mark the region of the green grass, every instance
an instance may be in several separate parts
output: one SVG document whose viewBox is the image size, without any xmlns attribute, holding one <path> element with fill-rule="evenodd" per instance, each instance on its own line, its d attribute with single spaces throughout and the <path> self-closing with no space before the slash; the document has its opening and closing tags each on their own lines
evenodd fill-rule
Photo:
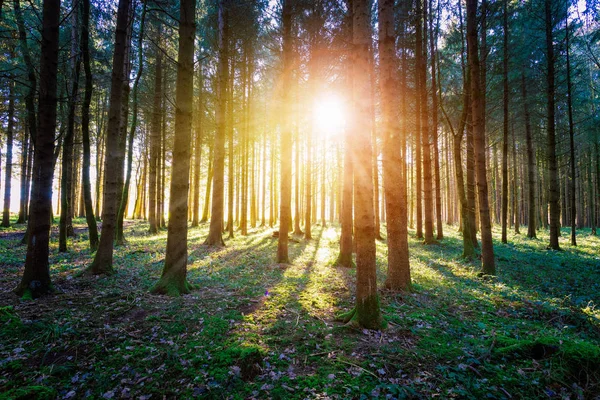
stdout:
<svg viewBox="0 0 600 400">
<path fill-rule="evenodd" d="M 460 260 L 461 240 L 454 227 L 446 227 L 445 238 L 439 245 L 423 246 L 410 231 L 411 264 L 414 289 L 411 293 L 381 292 L 381 304 L 389 328 L 382 332 L 349 330 L 334 321 L 334 315 L 353 306 L 355 271 L 332 266 L 338 251 L 339 227 L 314 227 L 313 241 L 290 242 L 291 266 L 274 264 L 277 243 L 269 229 L 255 228 L 246 238 L 238 235 L 223 248 L 214 250 L 201 244 L 207 233 L 207 225 L 189 230 L 189 282 L 201 288 L 178 299 L 150 295 L 148 291 L 159 278 L 164 258 L 166 231 L 150 237 L 144 222 L 129 222 L 126 229 L 127 245 L 116 248 L 114 259 L 117 273 L 109 277 L 77 276 L 91 261 L 85 233 L 70 242 L 70 253 L 57 253 L 57 235 L 53 234 L 51 246 L 52 276 L 58 293 L 35 301 L 21 301 L 9 291 L 19 282 L 25 250 L 12 235 L 0 242 L 0 398 L 133 398 L 192 397 L 215 398 L 426 398 L 529 398 L 594 397 L 600 395 L 600 275 L 600 239 L 580 230 L 577 249 L 568 245 L 567 230 L 563 230 L 562 252 L 546 251 L 547 232 L 539 231 L 540 239 L 530 240 L 521 235 L 509 235 L 509 244 L 499 243 L 499 232 L 494 232 L 498 277 L 491 279 L 480 279 L 478 262 Z M 386 242 L 378 242 L 378 278 L 382 284 L 386 271 Z M 24 231 L 21 225 L 0 234 Z M 83 227 L 85 222 L 77 219 L 76 226 Z"/>
</svg>

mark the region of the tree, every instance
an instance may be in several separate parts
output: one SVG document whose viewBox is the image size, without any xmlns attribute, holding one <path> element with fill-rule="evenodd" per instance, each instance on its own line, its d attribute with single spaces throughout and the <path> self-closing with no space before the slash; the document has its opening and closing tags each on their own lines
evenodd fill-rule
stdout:
<svg viewBox="0 0 600 400">
<path fill-rule="evenodd" d="M 140 20 L 139 36 L 137 41 L 138 57 L 138 70 L 134 81 L 133 90 L 131 126 L 127 135 L 127 117 L 125 116 L 122 122 L 124 128 L 122 131 L 123 139 L 127 136 L 127 146 L 128 146 L 126 164 L 125 180 L 123 185 L 117 219 L 116 244 L 123 244 L 125 241 L 123 229 L 124 218 L 129 198 L 129 189 L 131 180 L 133 159 L 133 146 L 138 123 L 138 112 L 139 106 L 138 97 L 140 80 L 144 70 L 143 58 L 144 60 L 143 46 L 145 21 L 147 6 L 147 1 L 143 1 L 142 14 Z M 125 90 L 127 91 L 129 87 L 128 79 L 125 84 Z"/>
<path fill-rule="evenodd" d="M 9 82 L 9 95 L 8 93 L 9 100 L 7 116 L 7 128 L 6 132 L 7 140 L 6 166 L 5 171 L 5 181 L 3 213 L 1 226 L 6 227 L 10 226 L 10 207 L 11 191 L 12 169 L 13 138 L 14 134 L 14 114 L 15 110 L 14 99 L 14 83 L 11 79 Z"/>
<path fill-rule="evenodd" d="M 288 117 L 290 98 L 288 90 L 284 90 L 283 102 L 284 108 L 284 114 L 281 131 L 281 175 L 280 182 L 281 186 L 280 207 L 280 220 L 277 255 L 277 263 L 289 263 L 288 246 L 289 221 L 291 220 L 291 209 L 292 153 L 292 132 Z M 283 68 L 282 84 L 284 88 L 288 88 L 291 82 L 292 74 L 292 45 L 291 41 L 292 7 L 291 0 L 283 0 L 282 8 Z"/>
<path fill-rule="evenodd" d="M 192 287 L 186 280 L 188 255 L 187 250 L 187 228 L 188 206 L 190 154 L 190 147 L 192 124 L 194 63 L 195 16 L 196 0 L 180 0 L 178 63 L 177 67 L 175 134 L 169 205 L 169 218 L 165 263 L 161 278 L 157 284 L 152 288 L 152 292 L 174 296 L 178 296 L 189 292 Z"/>
<path fill-rule="evenodd" d="M 90 121 L 90 105 L 92 100 L 93 82 L 93 78 L 91 70 L 89 43 L 90 29 L 89 30 L 90 10 L 90 0 L 82 0 L 82 22 L 81 45 L 81 51 L 83 60 L 85 76 L 85 90 L 81 113 L 82 123 L 83 163 L 82 170 L 82 178 L 86 220 L 88 226 L 90 246 L 91 251 L 95 251 L 98 246 L 98 231 L 93 209 L 90 176 L 90 164 L 91 160 L 90 143 L 90 133 L 89 129 Z"/>
<path fill-rule="evenodd" d="M 372 151 L 370 132 L 369 67 L 371 28 L 371 14 L 368 0 L 353 0 L 353 25 L 352 76 L 353 80 L 352 91 L 353 112 L 352 131 L 352 142 L 354 174 L 355 224 L 357 277 L 356 288 L 356 302 L 354 310 L 339 317 L 342 321 L 368 329 L 381 329 L 384 325 L 380 310 L 377 290 L 375 254 L 376 255 L 373 206 Z"/>
<path fill-rule="evenodd" d="M 154 76 L 154 84 L 153 105 L 150 130 L 149 191 L 149 211 L 148 215 L 149 229 L 150 234 L 157 234 L 160 221 L 158 219 L 156 202 L 157 198 L 158 174 L 158 161 L 160 154 L 161 115 L 162 116 L 161 104 L 162 96 L 162 76 L 163 72 L 162 63 L 162 49 L 156 48 Z M 159 25 L 157 32 L 157 44 L 160 43 L 161 30 Z"/>
<path fill-rule="evenodd" d="M 396 103 L 397 93 L 395 35 L 394 12 L 394 0 L 378 0 L 379 22 L 379 33 L 380 78 L 382 110 L 383 164 L 385 197 L 387 220 L 388 268 L 388 274 L 385 284 L 387 288 L 394 290 L 409 289 L 411 284 L 406 213 L 402 213 L 402 208 L 406 208 L 405 183 L 402 173 L 401 145 Z"/>
<path fill-rule="evenodd" d="M 114 270 L 112 265 L 113 257 L 113 245 L 115 234 L 120 196 L 119 174 L 123 170 L 118 166 L 123 159 L 124 148 L 119 146 L 122 132 L 121 125 L 125 78 L 125 59 L 127 44 L 127 29 L 129 22 L 130 0 L 119 0 L 118 6 L 111 83 L 110 102 L 108 116 L 108 122 L 105 145 L 103 213 L 102 217 L 103 225 L 98 250 L 92 263 L 88 268 L 88 272 L 92 274 L 112 274 Z"/>
<path fill-rule="evenodd" d="M 467 0 L 467 47 L 471 89 L 471 103 L 474 143 L 475 163 L 481 234 L 482 264 L 482 270 L 484 275 L 495 275 L 495 263 L 491 229 L 491 221 L 489 211 L 488 190 L 486 172 L 486 160 L 484 123 L 485 115 L 482 99 L 481 72 L 479 61 L 479 51 L 477 31 L 477 0 Z"/>
<path fill-rule="evenodd" d="M 556 250 L 560 250 L 558 238 L 560 234 L 560 215 L 558 171 L 556 151 L 555 100 L 555 62 L 553 36 L 553 29 L 552 0 L 544 0 L 545 21 L 546 64 L 547 68 L 546 80 L 547 86 L 546 92 L 547 110 L 547 149 L 548 171 L 548 197 L 550 217 L 550 239 L 549 248 Z"/>
<path fill-rule="evenodd" d="M 508 0 L 502 0 L 503 8 L 503 133 L 502 156 L 502 216 L 501 214 L 502 243 L 507 243 L 508 204 L 508 150 L 509 110 L 509 94 L 508 71 Z"/>
<path fill-rule="evenodd" d="M 68 109 L 67 127 L 62 146 L 61 191 L 61 208 L 59 230 L 59 252 L 67 252 L 67 236 L 74 236 L 74 231 L 72 220 L 75 199 L 73 195 L 76 183 L 74 179 L 74 155 L 75 117 L 79 86 L 81 59 L 80 54 L 78 30 L 78 13 L 76 8 L 71 15 L 73 21 L 71 29 L 71 71 L 72 75 Z"/>
<path fill-rule="evenodd" d="M 27 251 L 22 279 L 15 291 L 17 295 L 36 297 L 52 291 L 49 267 L 49 245 L 50 223 L 52 211 L 52 186 L 57 104 L 57 81 L 59 36 L 60 0 L 44 0 L 42 15 L 42 36 L 40 68 L 40 89 L 38 111 L 38 130 L 35 139 L 35 148 L 32 183 L 32 189 L 30 209 L 30 219 L 28 224 Z"/>
<path fill-rule="evenodd" d="M 229 33 L 228 0 L 220 0 L 218 4 L 218 52 L 217 77 L 217 94 L 215 115 L 216 125 L 213 159 L 213 189 L 209 233 L 205 242 L 206 245 L 215 246 L 225 246 L 222 236 L 224 209 L 224 169 L 225 147 L 226 123 L 227 91 L 227 86 L 229 71 Z"/>
</svg>

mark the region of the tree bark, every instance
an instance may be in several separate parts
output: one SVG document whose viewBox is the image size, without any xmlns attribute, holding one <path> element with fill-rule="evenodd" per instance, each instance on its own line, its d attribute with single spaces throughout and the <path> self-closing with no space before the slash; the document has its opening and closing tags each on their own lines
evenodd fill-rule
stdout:
<svg viewBox="0 0 600 400">
<path fill-rule="evenodd" d="M 152 292 L 176 296 L 190 292 L 191 286 L 186 280 L 188 255 L 187 250 L 187 228 L 190 159 L 191 154 L 190 147 L 192 124 L 194 63 L 194 42 L 196 30 L 195 19 L 196 0 L 181 0 L 180 5 L 178 58 L 177 67 L 176 94 L 175 135 L 173 154 L 169 208 L 169 219 L 165 262 L 162 275 L 158 283 L 152 288 Z"/>
<path fill-rule="evenodd" d="M 7 118 L 7 128 L 6 132 L 7 140 L 7 146 L 5 174 L 5 179 L 4 198 L 2 222 L 1 226 L 6 227 L 10 227 L 10 207 L 11 191 L 12 169 L 12 163 L 14 131 L 14 113 L 15 109 L 14 100 L 14 82 L 11 78 L 8 84 L 9 86 Z"/>
<path fill-rule="evenodd" d="M 27 239 L 27 251 L 24 270 L 22 279 L 15 291 L 18 296 L 35 297 L 47 293 L 52 290 L 48 259 L 49 251 L 49 245 L 50 223 L 52 211 L 52 186 L 54 155 L 54 144 L 56 125 L 57 97 L 56 95 L 57 83 L 59 37 L 60 0 L 44 0 L 43 4 L 42 21 L 40 76 L 40 86 L 38 112 L 38 131 L 35 138 L 35 150 L 32 181 L 33 185 L 31 199 Z"/>
<path fill-rule="evenodd" d="M 281 140 L 280 144 L 281 152 L 280 205 L 279 232 L 277 254 L 277 263 L 290 263 L 288 252 L 288 235 L 291 216 L 291 184 L 292 174 L 291 161 L 292 154 L 291 128 L 289 118 L 290 103 L 291 99 L 288 90 L 284 90 L 283 101 L 284 108 L 283 112 L 281 132 Z M 292 75 L 292 63 L 293 61 L 291 29 L 292 21 L 292 0 L 283 0 L 282 9 L 282 25 L 283 35 L 282 42 L 283 52 L 283 69 L 282 84 L 285 89 L 290 86 Z"/>
<path fill-rule="evenodd" d="M 90 248 L 91 252 L 96 250 L 99 242 L 97 225 L 93 209 L 90 176 L 90 166 L 91 160 L 90 137 L 89 127 L 90 117 L 90 106 L 92 98 L 93 85 L 90 59 L 89 42 L 90 0 L 83 0 L 82 5 L 82 27 L 81 48 L 83 60 L 85 76 L 85 87 L 84 100 L 82 106 L 82 132 L 83 154 L 82 181 L 82 186 L 84 201 L 86 221 L 88 226 Z"/>
<path fill-rule="evenodd" d="M 547 70 L 547 88 L 546 92 L 547 102 L 547 149 L 548 171 L 548 198 L 550 218 L 550 235 L 549 248 L 556 250 L 560 250 L 558 239 L 560 235 L 560 215 L 559 192 L 558 172 L 556 151 L 555 102 L 555 62 L 553 38 L 552 0 L 545 0 L 545 34 L 546 48 Z"/>
<path fill-rule="evenodd" d="M 371 40 L 371 18 L 369 0 L 353 0 L 353 36 L 352 67 L 353 86 L 352 97 L 353 101 L 352 146 L 354 170 L 355 226 L 357 262 L 356 295 L 356 308 L 342 319 L 353 325 L 368 329 L 380 329 L 385 325 L 380 311 L 376 277 L 376 252 L 373 207 L 372 150 L 370 133 L 369 78 L 369 44 Z"/>
<path fill-rule="evenodd" d="M 209 233 L 205 242 L 206 245 L 215 246 L 224 246 L 224 242 L 222 236 L 223 225 L 224 191 L 224 168 L 225 148 L 226 130 L 227 86 L 229 79 L 229 44 L 228 9 L 227 11 L 228 0 L 220 0 L 218 6 L 218 51 L 217 76 L 217 93 L 215 117 L 216 121 L 216 126 L 214 147 L 212 200 Z"/>
<path fill-rule="evenodd" d="M 409 289 L 411 284 L 406 214 L 401 209 L 406 207 L 405 190 L 405 183 L 402 171 L 402 153 L 400 133 L 398 127 L 398 120 L 396 99 L 398 95 L 397 84 L 397 63 L 395 41 L 394 0 L 378 0 L 379 24 L 378 38 L 380 63 L 380 86 L 382 114 L 383 164 L 383 172 L 384 190 L 387 225 L 388 261 L 388 271 L 385 287 L 392 290 L 402 290 Z"/>
<path fill-rule="evenodd" d="M 113 64 L 108 124 L 105 143 L 106 145 L 104 167 L 105 176 L 104 180 L 103 213 L 103 225 L 98 249 L 93 262 L 88 268 L 88 272 L 92 274 L 110 274 L 114 272 L 112 264 L 113 248 L 118 208 L 120 198 L 119 173 L 123 171 L 118 164 L 124 159 L 121 154 L 123 150 L 120 145 L 122 130 L 121 125 L 125 78 L 125 57 L 127 45 L 127 29 L 129 22 L 130 0 L 119 0 L 113 59 Z"/>
<path fill-rule="evenodd" d="M 502 195 L 501 228 L 502 229 L 501 238 L 502 243 L 507 243 L 508 206 L 508 155 L 509 105 L 508 63 L 508 0 L 502 0 L 503 8 L 503 96 L 503 116 L 502 171 Z"/>
<path fill-rule="evenodd" d="M 471 105 L 473 117 L 473 131 L 477 188 L 478 192 L 479 212 L 481 229 L 482 271 L 484 275 L 495 275 L 495 263 L 491 229 L 486 171 L 486 157 L 484 124 L 485 114 L 482 101 L 481 71 L 479 61 L 476 17 L 477 11 L 477 0 L 467 0 L 467 37 L 468 59 L 471 83 Z"/>
<path fill-rule="evenodd" d="M 162 116 L 162 88 L 163 84 L 162 79 L 163 72 L 162 63 L 162 49 L 156 48 L 155 67 L 153 105 L 150 132 L 150 151 L 149 174 L 149 210 L 148 214 L 149 230 L 149 234 L 157 234 L 160 223 L 157 213 L 157 206 L 156 201 L 158 197 L 158 181 L 160 173 L 158 169 L 158 160 L 160 157 L 160 139 L 162 124 L 161 118 Z M 161 30 L 158 26 L 157 43 L 160 43 Z"/>
</svg>

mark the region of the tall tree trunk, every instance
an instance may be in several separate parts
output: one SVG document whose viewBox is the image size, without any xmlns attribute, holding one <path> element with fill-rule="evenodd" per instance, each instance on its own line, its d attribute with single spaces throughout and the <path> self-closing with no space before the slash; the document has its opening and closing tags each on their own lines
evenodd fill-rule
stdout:
<svg viewBox="0 0 600 400">
<path fill-rule="evenodd" d="M 127 154 L 125 180 L 122 189 L 120 204 L 117 217 L 117 227 L 116 240 L 117 244 L 123 244 L 125 241 L 123 229 L 124 219 L 129 199 L 129 191 L 131 179 L 133 160 L 133 146 L 138 123 L 138 110 L 139 106 L 138 101 L 139 84 L 143 71 L 143 61 L 144 57 L 143 50 L 143 44 L 145 21 L 147 2 L 143 2 L 141 19 L 140 20 L 140 28 L 137 45 L 138 53 L 138 69 L 134 83 L 133 88 L 132 115 L 132 120 L 127 142 Z M 125 127 L 122 135 L 126 135 L 127 118 L 125 115 L 123 123 Z"/>
<path fill-rule="evenodd" d="M 525 123 L 526 145 L 527 158 L 528 188 L 528 225 L 527 238 L 536 238 L 536 181 L 535 177 L 536 173 L 535 164 L 535 152 L 533 146 L 533 137 L 531 129 L 530 117 L 527 93 L 527 87 L 524 67 L 521 68 L 521 89 L 523 100 L 523 107 Z"/>
<path fill-rule="evenodd" d="M 548 171 L 548 196 L 550 219 L 550 235 L 549 248 L 556 250 L 560 249 L 559 243 L 558 239 L 560 235 L 560 213 L 558 172 L 556 150 L 555 103 L 555 62 L 553 38 L 553 29 L 552 0 L 545 0 L 545 32 L 546 48 L 547 70 L 547 89 L 546 93 L 547 99 L 547 149 Z"/>
<path fill-rule="evenodd" d="M 5 179 L 4 198 L 2 222 L 1 226 L 6 227 L 10 226 L 10 208 L 11 190 L 12 170 L 12 166 L 14 122 L 14 113 L 15 109 L 14 102 L 14 82 L 11 78 L 8 83 L 9 87 L 8 102 L 9 100 L 7 118 L 8 119 L 6 132 L 7 140 L 6 166 L 5 171 Z"/>
<path fill-rule="evenodd" d="M 21 163 L 20 186 L 20 202 L 18 218 L 17 223 L 22 223 L 26 222 L 27 218 L 27 197 L 29 188 L 28 181 L 28 169 L 29 149 L 30 135 L 27 124 L 25 124 L 25 130 L 23 134 L 21 145 L 22 150 L 21 155 Z"/>
<path fill-rule="evenodd" d="M 56 94 L 57 88 L 58 55 L 59 47 L 60 0 L 44 0 L 43 5 L 42 19 L 39 104 L 38 109 L 38 129 L 35 139 L 35 153 L 33 166 L 32 189 L 27 239 L 27 252 L 22 280 L 15 290 L 17 295 L 36 297 L 52 290 L 49 266 L 49 240 L 52 205 L 51 199 L 54 156 L 54 145 L 56 125 L 57 98 Z"/>
<path fill-rule="evenodd" d="M 59 252 L 67 252 L 67 236 L 72 236 L 73 231 L 72 218 L 75 205 L 74 187 L 76 182 L 74 179 L 74 148 L 75 122 L 76 105 L 78 97 L 81 59 L 78 43 L 78 12 L 75 10 L 71 15 L 72 19 L 71 36 L 72 45 L 71 54 L 72 59 L 71 72 L 71 92 L 69 95 L 69 103 L 66 132 L 63 140 L 62 155 L 61 178 L 61 208 L 59 228 Z"/>
<path fill-rule="evenodd" d="M 388 265 L 388 273 L 385 285 L 388 289 L 395 290 L 409 289 L 411 284 L 406 214 L 401 209 L 406 207 L 405 190 L 405 181 L 402 172 L 402 161 L 401 135 L 399 131 L 396 99 L 398 95 L 397 84 L 397 65 L 395 41 L 394 0 L 378 0 L 379 24 L 378 38 L 380 63 L 380 85 L 382 110 L 383 168 L 384 192 L 387 223 Z"/>
<path fill-rule="evenodd" d="M 485 275 L 495 275 L 495 263 L 491 229 L 486 171 L 486 157 L 484 124 L 485 114 L 481 96 L 483 89 L 481 83 L 481 73 L 479 61 L 476 14 L 477 14 L 477 0 L 467 0 L 467 27 L 468 59 L 471 82 L 471 105 L 473 117 L 473 128 L 476 174 L 481 229 L 482 271 Z"/>
<path fill-rule="evenodd" d="M 371 27 L 370 2 L 366 0 L 353 0 L 353 49 L 352 53 L 353 101 L 352 145 L 354 169 L 355 226 L 357 261 L 356 296 L 356 304 L 354 310 L 342 317 L 343 321 L 369 329 L 381 329 L 384 324 L 380 311 L 376 277 L 376 251 L 373 208 L 372 149 L 369 129 L 370 123 L 369 88 L 369 44 L 371 40 Z"/>
<path fill-rule="evenodd" d="M 160 140 L 162 125 L 162 109 L 161 111 L 163 93 L 162 88 L 163 84 L 162 79 L 163 72 L 162 63 L 162 49 L 156 48 L 154 84 L 153 104 L 150 134 L 149 190 L 149 210 L 148 214 L 149 230 L 150 235 L 158 233 L 160 222 L 157 213 L 158 208 L 156 202 L 158 195 L 157 189 L 160 172 L 157 167 L 160 156 Z M 158 26 L 157 43 L 160 43 L 161 30 Z"/>
<path fill-rule="evenodd" d="M 569 3 L 567 3 L 566 18 L 565 17 L 566 53 L 566 62 L 567 84 L 567 100 L 568 112 L 570 156 L 570 194 L 569 192 L 572 206 L 570 215 L 571 221 L 571 245 L 575 246 L 577 245 L 576 236 L 576 225 L 577 211 L 575 198 L 576 184 L 575 153 L 574 136 L 574 129 L 572 97 L 571 64 L 570 66 L 570 44 L 569 23 L 568 19 L 569 15 Z"/>
<path fill-rule="evenodd" d="M 416 0 L 416 6 L 415 15 L 416 19 L 415 26 L 415 112 L 415 128 L 414 132 L 415 150 L 414 168 L 416 169 L 416 236 L 419 240 L 423 238 L 423 197 L 422 158 L 422 128 L 423 116 L 422 107 L 423 107 L 421 94 L 423 90 L 421 74 L 425 74 L 425 68 L 423 64 L 423 43 L 422 20 L 423 15 L 422 6 L 422 0 Z"/>
<path fill-rule="evenodd" d="M 106 143 L 104 169 L 105 177 L 104 181 L 103 212 L 103 223 L 99 246 L 92 264 L 88 267 L 88 271 L 93 274 L 113 274 L 112 258 L 118 208 L 120 198 L 119 173 L 123 171 L 118 165 L 124 157 L 120 154 L 124 149 L 120 149 L 123 99 L 124 99 L 125 71 L 127 40 L 127 29 L 129 22 L 130 0 L 119 0 L 114 50 L 108 125 L 105 143 Z"/>
<path fill-rule="evenodd" d="M 199 223 L 204 223 L 208 221 L 210 201 L 211 197 L 211 192 L 213 176 L 213 145 L 209 145 L 208 168 L 204 201 L 203 212 L 202 217 Z"/>
<path fill-rule="evenodd" d="M 508 0 L 502 0 L 503 6 L 503 122 L 502 167 L 502 206 L 501 225 L 502 233 L 501 239 L 502 243 L 507 243 L 508 206 L 508 155 L 509 105 L 508 63 Z"/>
<path fill-rule="evenodd" d="M 199 71 L 198 76 L 199 84 L 198 109 L 197 114 L 194 152 L 194 169 L 193 186 L 194 190 L 193 195 L 193 208 L 192 227 L 197 227 L 199 223 L 200 199 L 200 173 L 202 153 L 203 129 L 203 115 L 204 111 L 203 90 L 203 73 L 204 73 L 201 62 L 198 67 Z"/>
<path fill-rule="evenodd" d="M 223 225 L 224 193 L 224 169 L 225 147 L 226 131 L 227 87 L 229 79 L 229 53 L 228 0 L 220 0 L 218 6 L 218 53 L 217 74 L 217 93 L 215 117 L 216 125 L 214 148 L 213 173 L 213 190 L 209 233 L 207 238 L 205 244 L 213 246 L 224 246 L 224 242 L 222 236 Z"/>
<path fill-rule="evenodd" d="M 436 78 L 437 50 L 437 42 L 440 14 L 440 3 L 438 0 L 437 20 L 437 24 L 434 25 L 433 0 L 430 0 L 430 42 L 431 56 L 432 104 L 432 135 L 431 135 L 433 150 L 435 191 L 436 229 L 437 230 L 436 239 L 440 240 L 444 238 L 443 231 L 442 206 L 440 168 L 438 134 L 439 117 L 438 114 L 438 86 Z M 447 187 L 448 192 L 450 187 Z"/>
<path fill-rule="evenodd" d="M 195 19 L 196 0 L 181 0 L 180 5 L 178 58 L 177 67 L 176 94 L 175 137 L 174 143 L 169 208 L 169 219 L 165 262 L 162 275 L 158 283 L 152 288 L 152 292 L 176 296 L 189 292 L 192 286 L 186 281 L 188 255 L 187 250 L 187 231 L 189 176 L 191 152 L 190 147 L 192 124 L 194 63 L 194 42 L 196 30 Z"/>
<path fill-rule="evenodd" d="M 228 234 L 228 238 L 234 238 L 234 214 L 235 206 L 234 202 L 235 196 L 235 171 L 234 156 L 235 152 L 234 145 L 234 99 L 235 77 L 235 58 L 236 50 L 234 41 L 231 53 L 231 60 L 228 86 L 227 97 L 228 98 L 227 107 L 226 127 L 228 143 L 227 149 L 228 155 L 228 188 L 227 192 L 228 196 L 228 211 L 227 224 L 225 230 Z"/>
<path fill-rule="evenodd" d="M 82 133 L 83 155 L 82 180 L 82 186 L 84 201 L 86 221 L 88 226 L 90 250 L 93 251 L 97 250 L 99 240 L 97 226 L 93 208 L 90 177 L 90 166 L 91 160 L 90 137 L 89 127 L 90 117 L 90 106 L 92 98 L 93 84 L 93 79 L 90 60 L 89 41 L 90 1 L 84 0 L 82 3 L 82 27 L 81 48 L 83 60 L 85 76 L 85 86 L 84 101 L 82 105 Z"/>
<path fill-rule="evenodd" d="M 289 263 L 288 246 L 288 241 L 289 223 L 291 219 L 291 157 L 292 155 L 291 126 L 289 118 L 290 103 L 291 99 L 289 95 L 289 91 L 285 90 L 283 97 L 284 110 L 283 111 L 280 148 L 281 152 L 280 158 L 281 162 L 280 193 L 280 221 L 277 254 L 277 263 Z M 284 88 L 289 87 L 292 77 L 292 65 L 293 59 L 291 30 L 292 26 L 292 7 L 291 0 L 283 0 L 282 7 L 282 25 L 283 69 L 282 84 Z"/>
</svg>

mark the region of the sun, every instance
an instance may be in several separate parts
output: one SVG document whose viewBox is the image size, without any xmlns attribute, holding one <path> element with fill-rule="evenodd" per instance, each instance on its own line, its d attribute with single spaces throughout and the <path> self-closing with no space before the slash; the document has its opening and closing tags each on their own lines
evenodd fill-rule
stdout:
<svg viewBox="0 0 600 400">
<path fill-rule="evenodd" d="M 319 134 L 330 137 L 339 134 L 343 129 L 346 123 L 347 115 L 344 103 L 340 97 L 334 94 L 324 94 L 316 98 L 313 105 L 315 128 Z"/>
</svg>

